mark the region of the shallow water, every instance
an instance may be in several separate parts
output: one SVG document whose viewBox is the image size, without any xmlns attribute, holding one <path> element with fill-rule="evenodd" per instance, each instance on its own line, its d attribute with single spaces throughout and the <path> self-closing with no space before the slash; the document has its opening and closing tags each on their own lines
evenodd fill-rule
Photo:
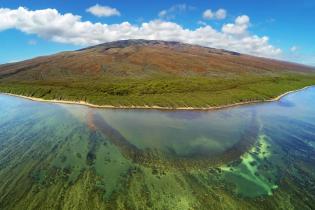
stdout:
<svg viewBox="0 0 315 210">
<path fill-rule="evenodd" d="M 85 209 L 89 208 L 108 209 L 139 209 L 143 208 L 162 209 L 231 209 L 235 208 L 268 209 L 276 208 L 311 209 L 315 207 L 315 88 L 309 88 L 303 91 L 288 95 L 276 102 L 248 105 L 213 111 L 175 111 L 98 109 L 75 105 L 55 104 L 36 102 L 12 96 L 0 95 L 0 209 L 50 208 L 57 209 Z"/>
</svg>

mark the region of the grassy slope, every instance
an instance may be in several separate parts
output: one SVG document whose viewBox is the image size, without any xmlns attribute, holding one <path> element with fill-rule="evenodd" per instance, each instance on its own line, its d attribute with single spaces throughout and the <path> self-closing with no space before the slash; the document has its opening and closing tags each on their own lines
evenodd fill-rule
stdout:
<svg viewBox="0 0 315 210">
<path fill-rule="evenodd" d="M 315 84 L 315 75 L 311 74 L 284 74 L 277 76 L 269 76 L 245 75 L 227 78 L 220 77 L 216 78 L 195 77 L 191 78 L 177 77 L 173 78 L 135 79 L 122 79 L 110 80 L 102 79 L 87 81 L 73 81 L 69 82 L 59 81 L 40 81 L 36 82 L 18 81 L 0 81 L 0 91 L 4 92 L 46 99 L 52 99 L 78 101 L 85 101 L 93 104 L 102 105 L 127 106 L 142 106 L 147 105 L 151 106 L 174 107 L 197 107 L 195 108 L 214 106 L 218 106 L 242 102 L 270 99 L 289 91 Z"/>
</svg>

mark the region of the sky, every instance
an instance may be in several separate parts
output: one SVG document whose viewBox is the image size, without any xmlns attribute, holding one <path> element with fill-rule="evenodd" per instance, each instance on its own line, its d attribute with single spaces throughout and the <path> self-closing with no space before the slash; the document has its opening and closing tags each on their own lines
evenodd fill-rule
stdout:
<svg viewBox="0 0 315 210">
<path fill-rule="evenodd" d="M 0 64 L 19 61 L 42 55 L 47 55 L 64 51 L 74 50 L 97 44 L 124 39 L 153 39 L 188 43 L 240 52 L 252 55 L 290 61 L 315 66 L 315 0 L 266 0 L 262 1 L 244 0 L 237 1 L 233 0 L 163 0 L 155 1 L 135 0 L 131 1 L 123 0 L 28 0 L 0 0 Z"/>
</svg>

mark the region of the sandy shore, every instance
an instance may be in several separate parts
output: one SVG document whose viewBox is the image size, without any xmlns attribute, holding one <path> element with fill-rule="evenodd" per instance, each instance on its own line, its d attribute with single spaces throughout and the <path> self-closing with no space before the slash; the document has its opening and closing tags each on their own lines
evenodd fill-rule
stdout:
<svg viewBox="0 0 315 210">
<path fill-rule="evenodd" d="M 49 103 L 73 104 L 78 105 L 82 105 L 94 108 L 98 108 L 119 109 L 146 109 L 167 110 L 214 110 L 227 108 L 244 105 L 259 103 L 268 102 L 278 101 L 279 100 L 283 97 L 289 94 L 300 91 L 301 91 L 314 86 L 306 86 L 306 87 L 299 89 L 291 91 L 286 92 L 272 99 L 266 100 L 258 100 L 245 102 L 241 102 L 232 104 L 225 105 L 213 107 L 198 107 L 200 108 L 192 107 L 177 107 L 175 108 L 171 107 L 149 106 L 124 106 L 102 105 L 97 105 L 93 104 L 83 101 L 78 101 L 56 100 L 47 100 L 39 98 L 31 97 L 20 95 L 8 93 L 1 93 L 1 94 L 18 97 L 34 101 Z"/>
</svg>

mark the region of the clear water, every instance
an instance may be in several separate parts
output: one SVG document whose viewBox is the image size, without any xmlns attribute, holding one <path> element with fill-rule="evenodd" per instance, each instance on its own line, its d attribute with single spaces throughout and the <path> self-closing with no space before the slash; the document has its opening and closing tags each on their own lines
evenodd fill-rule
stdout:
<svg viewBox="0 0 315 210">
<path fill-rule="evenodd" d="M 263 196 L 263 202 L 273 205 L 281 205 L 295 208 L 299 205 L 310 208 L 314 202 L 315 160 L 315 87 L 289 95 L 276 102 L 249 105 L 213 111 L 175 111 L 98 109 L 75 105 L 42 103 L 0 94 L 0 208 L 9 209 L 52 205 L 52 208 L 66 208 L 71 206 L 75 209 L 82 203 L 89 207 L 107 208 L 108 203 L 113 202 L 117 205 L 133 205 L 137 207 L 148 208 L 149 204 L 142 202 L 142 197 L 151 200 L 150 207 L 155 208 L 187 209 L 205 205 L 204 201 L 198 193 L 206 193 L 209 202 L 215 202 L 214 195 L 219 195 L 226 200 L 224 209 L 232 205 L 258 207 L 255 198 Z M 141 185 L 149 193 L 144 196 L 139 191 Z M 300 204 L 300 193 L 309 200 Z M 93 195 L 99 199 L 86 199 Z M 63 201 L 56 202 L 57 196 Z M 47 198 L 46 193 L 51 194 L 51 198 Z M 285 204 L 287 198 L 290 204 Z"/>
</svg>

